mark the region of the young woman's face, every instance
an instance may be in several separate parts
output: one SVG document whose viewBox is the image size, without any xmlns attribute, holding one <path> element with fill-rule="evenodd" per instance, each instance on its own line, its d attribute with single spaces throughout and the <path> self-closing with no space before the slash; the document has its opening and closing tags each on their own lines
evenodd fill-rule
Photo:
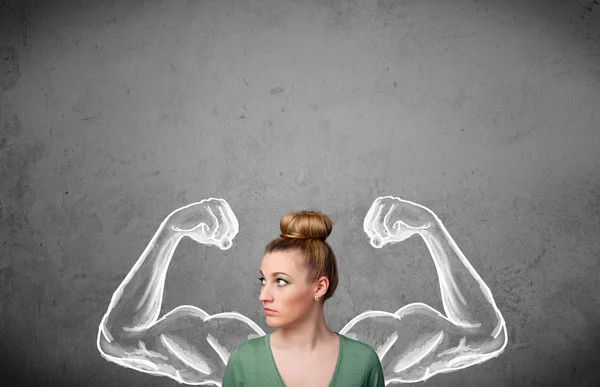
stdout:
<svg viewBox="0 0 600 387">
<path fill-rule="evenodd" d="M 272 312 L 265 310 L 266 322 L 270 327 L 277 328 L 291 325 L 301 320 L 315 303 L 314 297 L 317 288 L 314 284 L 307 284 L 308 268 L 300 251 L 295 250 L 273 252 L 265 255 L 260 266 L 260 279 L 262 283 L 259 299 L 265 309 L 269 308 Z"/>
</svg>

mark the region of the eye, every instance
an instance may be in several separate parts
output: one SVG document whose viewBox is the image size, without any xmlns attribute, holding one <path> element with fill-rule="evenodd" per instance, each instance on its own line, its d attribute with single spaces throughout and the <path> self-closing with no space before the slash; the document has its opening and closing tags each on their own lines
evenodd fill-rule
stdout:
<svg viewBox="0 0 600 387">
<path fill-rule="evenodd" d="M 286 286 L 289 282 L 283 279 L 277 279 L 276 282 L 280 287 Z M 266 285 L 266 279 L 263 277 L 258 277 L 259 281 L 261 281 L 261 285 Z"/>
</svg>

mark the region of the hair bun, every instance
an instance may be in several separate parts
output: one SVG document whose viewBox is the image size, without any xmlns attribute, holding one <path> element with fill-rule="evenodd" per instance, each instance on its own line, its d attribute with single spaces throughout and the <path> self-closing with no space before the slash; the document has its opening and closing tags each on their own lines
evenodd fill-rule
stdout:
<svg viewBox="0 0 600 387">
<path fill-rule="evenodd" d="M 280 221 L 281 237 L 283 238 L 306 239 L 317 239 L 325 241 L 332 231 L 332 223 L 328 216 L 320 212 L 314 211 L 300 211 L 298 212 L 285 214 Z"/>
</svg>

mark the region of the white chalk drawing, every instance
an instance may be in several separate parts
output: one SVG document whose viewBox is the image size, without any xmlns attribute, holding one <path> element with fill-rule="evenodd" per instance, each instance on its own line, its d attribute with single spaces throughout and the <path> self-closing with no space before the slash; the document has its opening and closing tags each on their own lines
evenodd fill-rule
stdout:
<svg viewBox="0 0 600 387">
<path fill-rule="evenodd" d="M 251 338 L 265 335 L 264 331 L 250 319 L 236 311 L 210 315 L 200 308 L 188 305 L 178 307 L 159 318 L 167 270 L 176 247 L 184 236 L 202 244 L 216 246 L 223 250 L 229 249 L 239 230 L 238 221 L 225 199 L 209 198 L 178 209 L 167 216 L 138 260 L 113 295 L 107 311 L 101 321 L 97 337 L 97 347 L 103 357 L 111 362 L 149 374 L 167 376 L 183 384 L 220 386 L 229 356 L 238 345 Z M 386 384 L 421 382 L 438 373 L 452 372 L 496 357 L 505 349 L 507 342 L 505 321 L 495 303 L 490 290 L 460 250 L 438 217 L 427 207 L 396 197 L 386 196 L 375 199 L 365 217 L 363 227 L 373 247 L 380 248 L 400 242 L 416 234 L 423 239 L 434 261 L 438 276 L 444 314 L 423 303 L 411 303 L 393 313 L 382 311 L 365 311 L 348 322 L 338 333 L 368 343 L 376 350 L 383 367 Z"/>
<path fill-rule="evenodd" d="M 497 307 L 490 290 L 456 244 L 439 218 L 427 207 L 396 197 L 387 196 L 377 198 L 371 206 L 363 222 L 364 231 L 369 236 L 371 245 L 376 248 L 401 242 L 416 234 L 423 239 L 433 259 L 438 276 L 444 314 L 423 303 L 412 303 L 401 308 L 394 313 L 379 311 L 367 311 L 354 318 L 339 332 L 371 345 L 377 352 L 381 361 L 387 386 L 391 383 L 410 383 L 423 381 L 438 373 L 450 372 L 483 362 L 499 355 L 506 348 L 507 336 L 505 321 Z"/>
</svg>

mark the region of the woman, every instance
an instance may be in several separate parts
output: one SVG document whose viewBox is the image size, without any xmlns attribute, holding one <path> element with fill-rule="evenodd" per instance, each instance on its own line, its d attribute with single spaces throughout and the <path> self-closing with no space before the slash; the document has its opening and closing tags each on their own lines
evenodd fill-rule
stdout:
<svg viewBox="0 0 600 387">
<path fill-rule="evenodd" d="M 332 231 L 331 220 L 320 212 L 302 211 L 284 215 L 280 223 L 282 234 L 267 245 L 260 269 L 262 287 L 259 298 L 264 308 L 267 326 L 279 329 L 271 334 L 249 340 L 241 345 L 231 354 L 223 380 L 223 387 L 246 386 L 268 387 L 273 386 L 347 386 L 385 386 L 382 368 L 376 352 L 368 345 L 331 331 L 327 326 L 324 316 L 324 302 L 334 294 L 338 281 L 338 273 L 335 256 L 326 239 Z"/>
</svg>

